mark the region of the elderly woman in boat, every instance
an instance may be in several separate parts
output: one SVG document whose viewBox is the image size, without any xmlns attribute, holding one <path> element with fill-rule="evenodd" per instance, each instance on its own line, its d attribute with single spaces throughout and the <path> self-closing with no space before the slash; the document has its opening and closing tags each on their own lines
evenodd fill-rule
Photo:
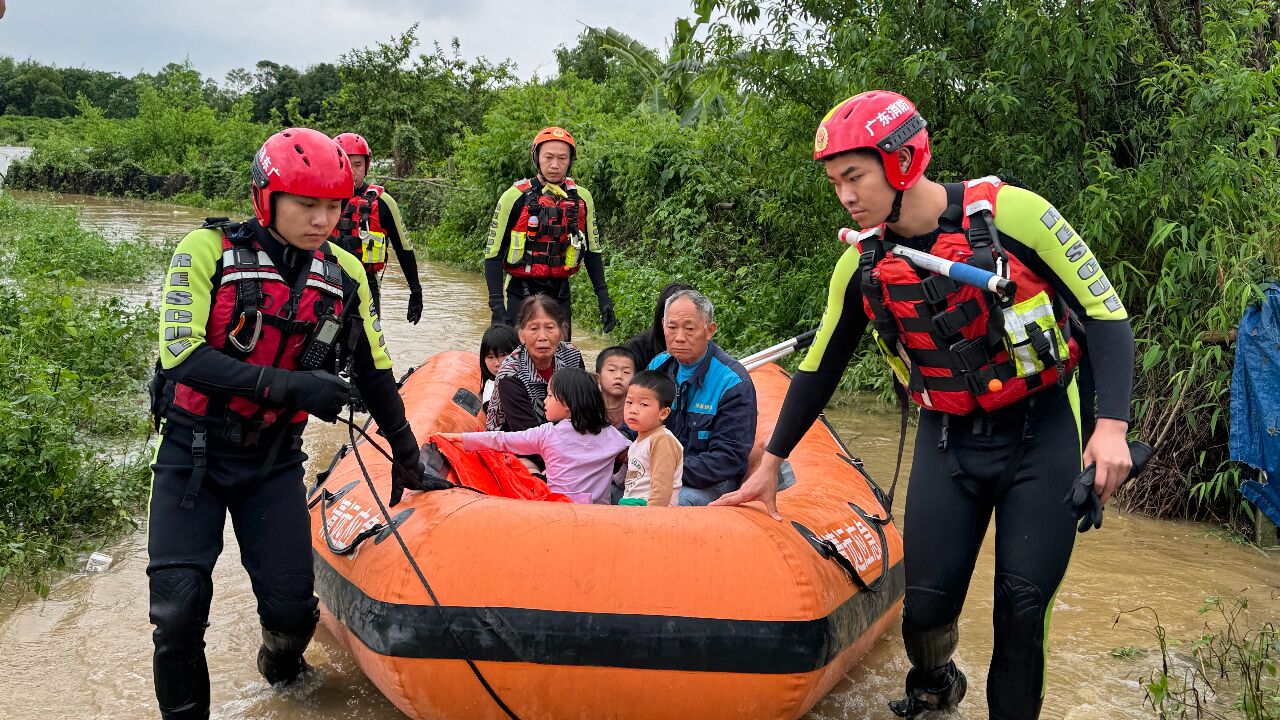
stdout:
<svg viewBox="0 0 1280 720">
<path fill-rule="evenodd" d="M 522 344 L 504 360 L 497 373 L 497 383 L 487 411 L 486 429 L 492 431 L 521 431 L 546 423 L 545 403 L 549 381 L 554 372 L 563 367 L 585 368 L 582 355 L 576 347 L 562 339 L 567 317 L 565 309 L 548 295 L 538 294 L 525 298 L 518 311 L 516 329 Z"/>
</svg>

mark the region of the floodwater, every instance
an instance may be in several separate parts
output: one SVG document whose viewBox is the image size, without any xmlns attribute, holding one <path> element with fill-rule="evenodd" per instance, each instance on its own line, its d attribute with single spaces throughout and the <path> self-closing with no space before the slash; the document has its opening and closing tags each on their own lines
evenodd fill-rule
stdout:
<svg viewBox="0 0 1280 720">
<path fill-rule="evenodd" d="M 0 177 L 6 174 L 9 166 L 13 161 L 24 159 L 31 154 L 32 149 L 28 147 L 0 146 Z"/>
<path fill-rule="evenodd" d="M 1103 529 L 1080 536 L 1072 565 L 1057 601 L 1052 623 L 1044 718 L 1094 719 L 1147 718 L 1139 678 L 1159 665 L 1159 656 L 1139 652 L 1136 658 L 1114 657 L 1111 650 L 1131 646 L 1143 650 L 1155 647 L 1150 616 L 1127 616 L 1112 624 L 1118 613 L 1143 605 L 1156 609 L 1171 639 L 1199 637 L 1209 616 L 1197 612 L 1206 596 L 1248 597 L 1251 624 L 1280 618 L 1280 554 L 1234 544 L 1203 525 L 1155 521 L 1109 509 Z M 0 673 L 7 691 L 0 694 L 0 718 L 53 717 L 137 718 L 154 716 L 144 528 L 105 550 L 115 558 L 110 571 L 99 574 L 74 573 L 54 582 L 48 599 L 6 596 L 0 610 Z M 214 574 L 215 594 L 207 637 L 214 717 L 226 720 L 243 718 L 372 720 L 403 717 L 364 676 L 348 654 L 320 628 L 306 658 L 318 670 L 297 686 L 281 692 L 267 687 L 254 668 L 259 635 L 254 601 L 229 523 L 225 551 Z M 426 306 L 419 326 L 403 321 L 408 291 L 394 262 L 383 281 L 384 324 L 398 373 L 441 350 L 475 350 L 488 319 L 483 279 L 420 259 Z M 809 716 L 811 720 L 890 718 L 884 702 L 900 693 L 907 665 L 897 632 L 888 634 Z M 952 718 L 985 718 L 985 677 L 992 639 L 993 554 L 990 541 L 981 555 L 962 618 L 958 662 L 970 678 L 970 695 Z M 52 202 L 80 207 L 82 223 L 118 238 L 178 236 L 199 225 L 205 214 L 185 207 L 62 195 Z M 853 452 L 863 457 L 871 473 L 887 487 L 897 450 L 897 415 L 864 398 L 851 398 L 827 414 Z M 323 468 L 346 435 L 332 426 L 313 422 L 307 437 L 311 474 Z M 580 330 L 579 344 L 593 356 L 606 342 Z M 901 517 L 906 482 L 899 489 L 895 514 Z M 903 475 L 910 464 L 910 438 Z"/>
</svg>

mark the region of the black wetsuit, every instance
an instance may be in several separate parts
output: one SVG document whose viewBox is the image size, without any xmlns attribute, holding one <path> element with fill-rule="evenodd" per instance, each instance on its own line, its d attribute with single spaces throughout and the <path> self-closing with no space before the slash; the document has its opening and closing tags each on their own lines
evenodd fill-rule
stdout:
<svg viewBox="0 0 1280 720">
<path fill-rule="evenodd" d="M 305 454 L 301 451 L 301 435 L 306 423 L 281 420 L 254 437 L 230 434 L 234 426 L 193 416 L 170 405 L 154 461 L 148 527 L 150 618 L 154 626 L 154 682 L 161 715 L 172 720 L 209 717 L 209 678 L 204 653 L 204 637 L 213 590 L 211 572 L 222 550 L 225 518 L 229 512 L 240 548 L 241 561 L 250 577 L 263 632 L 263 652 L 297 668 L 318 618 L 314 593 L 310 528 L 303 483 Z M 161 363 L 168 382 L 185 384 L 213 397 L 255 397 L 263 367 L 242 361 L 206 344 L 207 327 L 224 270 L 221 233 L 204 229 L 188 235 L 177 247 L 165 287 L 161 336 L 186 338 L 182 343 L 160 343 Z M 382 428 L 406 428 L 404 411 L 359 260 L 339 250 L 335 252 L 343 275 L 343 296 L 359 304 L 338 343 L 345 347 L 347 332 L 358 333 L 352 360 L 357 387 Z M 248 227 L 289 286 L 312 263 L 311 254 L 285 247 L 253 221 Z M 198 458 L 203 460 L 203 481 L 192 483 Z"/>
<path fill-rule="evenodd" d="M 1038 718 L 1043 692 L 1046 632 L 1054 598 L 1069 561 L 1075 537 L 1075 519 L 1063 500 L 1082 463 L 1077 382 L 1064 387 L 1053 385 L 1012 406 L 993 413 L 977 412 L 961 418 L 922 408 L 904 520 L 906 591 L 902 633 L 913 668 L 907 691 L 945 682 L 958 637 L 957 622 L 977 556 L 993 512 L 996 518 L 995 644 L 987 686 L 991 718 L 1002 720 Z M 1004 248 L 1052 286 L 1082 321 L 1089 345 L 1083 364 L 1096 378 L 1097 405 L 1083 407 L 1085 416 L 1128 421 L 1133 371 L 1133 335 L 1125 310 L 1088 249 L 1042 197 L 1007 184 L 1000 188 L 995 219 Z M 868 325 L 863 306 L 858 250 L 851 247 L 837 264 L 820 333 L 791 383 L 768 451 L 786 458 L 832 396 Z M 940 218 L 940 229 L 921 237 L 903 239 L 887 231 L 888 240 L 927 252 L 940 232 L 959 232 L 954 211 Z M 950 186 L 949 197 L 955 203 L 958 187 Z"/>
</svg>

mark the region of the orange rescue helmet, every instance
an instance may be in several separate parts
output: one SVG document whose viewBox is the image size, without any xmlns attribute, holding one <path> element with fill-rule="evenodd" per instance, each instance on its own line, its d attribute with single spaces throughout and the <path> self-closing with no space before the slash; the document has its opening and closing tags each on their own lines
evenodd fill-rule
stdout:
<svg viewBox="0 0 1280 720">
<path fill-rule="evenodd" d="M 548 141 L 559 141 L 568 144 L 570 148 L 570 166 L 576 158 L 576 143 L 572 135 L 562 127 L 556 126 L 550 126 L 541 130 L 536 134 L 531 146 L 531 157 L 536 168 L 540 171 L 537 154 L 540 146 Z"/>
</svg>

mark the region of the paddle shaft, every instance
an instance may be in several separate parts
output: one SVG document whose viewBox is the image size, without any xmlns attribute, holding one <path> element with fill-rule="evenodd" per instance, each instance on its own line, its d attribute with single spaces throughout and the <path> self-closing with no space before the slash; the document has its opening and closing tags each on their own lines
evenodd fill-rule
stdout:
<svg viewBox="0 0 1280 720">
<path fill-rule="evenodd" d="M 950 261 L 934 255 L 900 245 L 886 243 L 886 252 L 903 258 L 920 268 L 949 278 L 957 282 L 969 285 L 1011 298 L 1016 291 L 1016 283 L 989 271 L 965 263 Z M 838 232 L 842 242 L 854 245 L 857 233 L 849 228 L 843 228 Z"/>
<path fill-rule="evenodd" d="M 747 370 L 752 370 L 768 363 L 777 361 L 796 351 L 808 347 L 813 341 L 817 333 L 817 328 L 743 358 L 740 361 Z"/>
</svg>

